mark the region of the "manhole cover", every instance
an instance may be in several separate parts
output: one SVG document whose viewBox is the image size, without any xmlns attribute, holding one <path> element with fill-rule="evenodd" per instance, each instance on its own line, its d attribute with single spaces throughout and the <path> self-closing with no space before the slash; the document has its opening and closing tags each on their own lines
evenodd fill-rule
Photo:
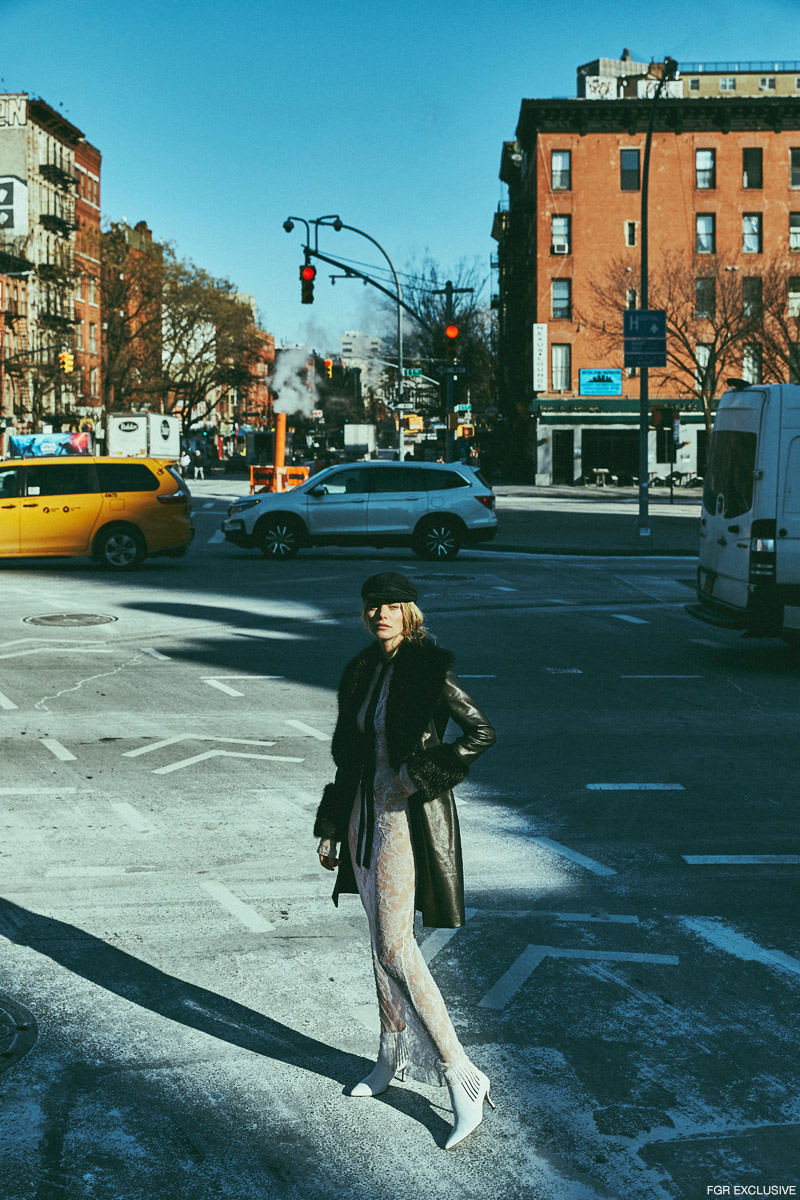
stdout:
<svg viewBox="0 0 800 1200">
<path fill-rule="evenodd" d="M 0 1071 L 4 1070 L 20 1059 L 35 1044 L 38 1034 L 36 1021 L 31 1012 L 4 994 L 0 994 Z"/>
<path fill-rule="evenodd" d="M 23 622 L 35 625 L 66 627 L 99 625 L 117 621 L 118 617 L 98 614 L 74 613 L 47 615 L 26 617 Z"/>
</svg>

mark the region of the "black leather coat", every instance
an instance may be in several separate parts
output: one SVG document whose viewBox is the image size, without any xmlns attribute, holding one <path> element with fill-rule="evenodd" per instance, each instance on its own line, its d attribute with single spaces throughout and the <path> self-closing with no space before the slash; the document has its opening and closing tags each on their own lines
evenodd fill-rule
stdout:
<svg viewBox="0 0 800 1200">
<path fill-rule="evenodd" d="M 396 773 L 404 763 L 417 790 L 409 799 L 411 834 L 417 873 L 416 909 L 421 911 L 425 926 L 455 928 L 465 923 L 463 869 L 459 828 L 452 788 L 466 778 L 470 764 L 495 742 L 495 731 L 452 671 L 453 655 L 427 639 L 420 643 L 402 642 L 395 656 L 386 708 L 386 734 L 390 763 Z M 356 721 L 380 659 L 380 646 L 375 642 L 353 659 L 345 668 L 338 691 L 339 712 L 331 747 L 337 776 L 325 787 L 314 825 L 315 836 L 341 841 L 340 862 L 333 898 L 335 905 L 341 892 L 357 892 L 348 843 L 348 825 L 361 774 L 364 740 Z M 442 742 L 450 717 L 461 729 L 463 735 L 450 743 Z"/>
</svg>

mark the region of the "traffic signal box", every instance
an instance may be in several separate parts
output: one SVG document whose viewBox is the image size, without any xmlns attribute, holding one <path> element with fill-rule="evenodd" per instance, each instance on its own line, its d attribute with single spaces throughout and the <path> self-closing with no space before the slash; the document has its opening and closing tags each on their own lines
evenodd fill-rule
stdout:
<svg viewBox="0 0 800 1200">
<path fill-rule="evenodd" d="M 300 267 L 301 293 L 301 303 L 306 304 L 312 304 L 314 299 L 314 282 L 317 272 L 314 266 L 307 262 Z"/>
<path fill-rule="evenodd" d="M 675 418 L 675 409 L 668 406 L 653 406 L 650 411 L 650 418 L 649 423 L 651 427 L 658 429 L 672 429 Z"/>
<path fill-rule="evenodd" d="M 330 359 L 326 359 L 322 361 L 324 361 L 325 371 L 328 378 L 332 378 L 332 373 L 333 361 Z"/>
<path fill-rule="evenodd" d="M 61 352 L 59 355 L 59 369 L 62 373 L 67 374 L 74 372 L 74 354 L 70 352 Z"/>
<path fill-rule="evenodd" d="M 457 326 L 453 324 L 449 324 L 445 329 L 445 336 L 447 340 L 447 362 L 455 362 L 458 355 L 458 344 L 459 330 Z"/>
</svg>

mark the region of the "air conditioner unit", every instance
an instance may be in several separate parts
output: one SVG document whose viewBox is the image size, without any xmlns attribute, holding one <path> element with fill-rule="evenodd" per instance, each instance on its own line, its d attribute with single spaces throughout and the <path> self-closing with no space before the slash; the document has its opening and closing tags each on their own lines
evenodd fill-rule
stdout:
<svg viewBox="0 0 800 1200">
<path fill-rule="evenodd" d="M 551 247 L 551 253 L 565 255 L 569 253 L 569 248 L 567 243 L 562 242 L 558 243 L 554 243 Z"/>
</svg>

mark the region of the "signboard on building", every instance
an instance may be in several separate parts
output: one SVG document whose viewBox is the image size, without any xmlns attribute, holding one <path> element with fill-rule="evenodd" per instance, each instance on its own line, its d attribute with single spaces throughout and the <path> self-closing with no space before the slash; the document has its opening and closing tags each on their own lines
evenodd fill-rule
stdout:
<svg viewBox="0 0 800 1200">
<path fill-rule="evenodd" d="M 10 94 L 0 95 L 0 129 L 24 127 L 27 123 L 27 94 Z"/>
<path fill-rule="evenodd" d="M 579 396 L 620 396 L 622 392 L 622 369 L 579 369 Z"/>
<path fill-rule="evenodd" d="M 547 390 L 548 382 L 547 343 L 548 328 L 546 323 L 534 323 L 532 329 L 533 362 L 532 367 L 532 386 L 534 391 L 542 391 Z"/>
<path fill-rule="evenodd" d="M 666 310 L 627 310 L 623 314 L 624 367 L 666 367 Z"/>
<path fill-rule="evenodd" d="M 9 233 L 19 236 L 28 235 L 28 190 L 25 181 L 15 176 L 1 176 L 0 181 L 0 233 Z"/>
</svg>

